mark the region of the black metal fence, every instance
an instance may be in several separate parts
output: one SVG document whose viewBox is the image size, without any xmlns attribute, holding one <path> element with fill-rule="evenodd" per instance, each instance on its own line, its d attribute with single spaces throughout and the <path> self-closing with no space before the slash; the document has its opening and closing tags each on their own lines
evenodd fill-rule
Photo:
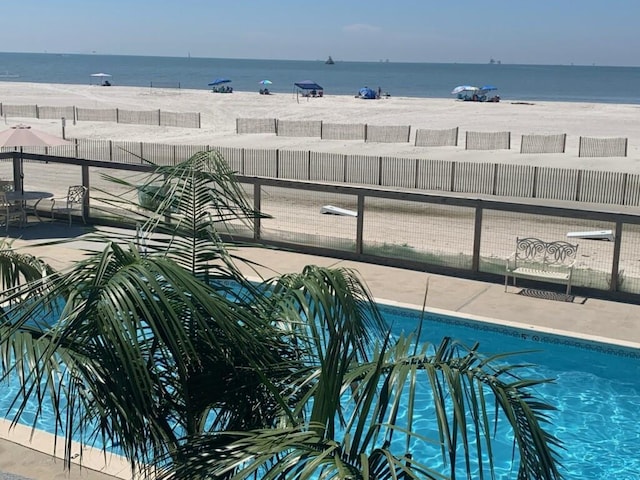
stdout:
<svg viewBox="0 0 640 480">
<path fill-rule="evenodd" d="M 412 191 L 400 191 L 380 188 L 243 176 L 237 176 L 255 208 L 271 216 L 257 222 L 252 230 L 243 224 L 231 222 L 227 227 L 233 238 L 286 247 L 298 251 L 408 268 L 502 281 L 506 259 L 514 250 L 517 237 L 535 237 L 547 241 L 566 239 L 569 234 L 593 231 L 611 231 L 614 241 L 578 239 L 579 249 L 573 284 L 585 292 L 598 292 L 611 298 L 640 300 L 640 215 L 603 208 L 568 207 L 503 201 L 488 197 L 469 198 Z M 136 194 L 106 180 L 104 173 L 141 185 L 152 170 L 152 166 L 73 158 L 53 157 L 28 153 L 24 155 L 25 185 L 30 189 L 50 191 L 58 195 L 73 183 L 88 186 L 90 193 L 85 209 L 89 221 L 134 225 L 136 221 L 136 208 L 117 210 L 101 201 L 106 193 L 129 197 L 134 203 L 140 199 Z M 11 178 L 14 153 L 0 153 L 0 177 Z M 349 215 L 328 215 L 322 213 L 328 205 L 349 211 Z"/>
</svg>

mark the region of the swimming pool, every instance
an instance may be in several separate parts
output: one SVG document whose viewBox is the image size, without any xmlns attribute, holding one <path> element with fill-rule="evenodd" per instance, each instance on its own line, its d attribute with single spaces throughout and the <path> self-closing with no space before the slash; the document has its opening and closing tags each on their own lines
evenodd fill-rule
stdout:
<svg viewBox="0 0 640 480">
<path fill-rule="evenodd" d="M 536 389 L 537 393 L 559 409 L 551 414 L 551 423 L 547 428 L 562 441 L 566 449 L 561 454 L 565 479 L 597 479 L 614 478 L 627 480 L 640 478 L 640 423 L 636 420 L 640 405 L 640 350 L 565 337 L 537 331 L 530 331 L 440 314 L 431 314 L 426 319 L 421 340 L 437 343 L 446 335 L 470 344 L 480 342 L 480 352 L 486 355 L 503 352 L 534 351 L 511 358 L 510 364 L 519 359 L 536 365 L 520 373 L 530 372 L 531 376 L 556 379 L 555 384 L 546 384 Z M 385 318 L 393 323 L 394 331 L 413 331 L 419 312 L 406 308 L 381 306 Z M 508 473 L 509 465 L 502 465 L 503 478 L 516 478 Z M 505 439 L 504 446 L 510 447 L 509 440 Z"/>
<path fill-rule="evenodd" d="M 640 350 L 615 346 L 483 322 L 437 313 L 427 315 L 423 328 L 422 340 L 438 344 L 445 335 L 457 339 L 467 344 L 480 343 L 480 353 L 487 354 L 535 350 L 508 360 L 521 360 L 536 365 L 528 369 L 528 374 L 537 378 L 556 378 L 556 383 L 539 386 L 536 392 L 559 410 L 550 414 L 552 423 L 548 428 L 564 443 L 566 450 L 562 452 L 563 473 L 567 479 L 603 478 L 632 479 L 640 478 L 640 423 L 635 420 L 640 407 Z M 414 331 L 421 314 L 413 309 L 395 306 L 380 305 L 382 312 L 396 333 Z M 514 479 L 516 475 L 508 461 L 497 465 L 498 480 Z M 2 388 L 0 396 L 0 411 L 5 412 L 16 392 L 8 388 Z M 506 428 L 498 433 L 498 445 L 510 452 L 512 445 Z M 42 417 L 37 427 L 52 433 L 53 417 L 51 413 Z M 32 404 L 21 422 L 30 426 L 38 406 Z M 426 400 L 419 414 L 426 419 L 434 416 Z M 416 451 L 415 455 L 431 456 L 434 451 Z"/>
</svg>

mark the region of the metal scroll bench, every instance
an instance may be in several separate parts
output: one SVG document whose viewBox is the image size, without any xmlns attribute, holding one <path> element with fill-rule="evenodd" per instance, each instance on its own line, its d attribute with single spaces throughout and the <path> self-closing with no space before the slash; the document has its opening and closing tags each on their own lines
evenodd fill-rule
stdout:
<svg viewBox="0 0 640 480">
<path fill-rule="evenodd" d="M 521 278 L 546 281 L 554 283 L 567 284 L 566 294 L 570 295 L 573 270 L 576 259 L 578 245 L 562 241 L 546 242 L 536 238 L 516 238 L 516 251 L 507 259 L 505 277 L 505 293 L 507 290 L 508 280 L 511 276 L 515 287 L 517 278 Z"/>
</svg>

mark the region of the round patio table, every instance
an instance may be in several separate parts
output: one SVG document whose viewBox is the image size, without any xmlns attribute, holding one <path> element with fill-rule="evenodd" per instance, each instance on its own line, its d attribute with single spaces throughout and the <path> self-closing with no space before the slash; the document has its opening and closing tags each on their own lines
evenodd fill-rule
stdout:
<svg viewBox="0 0 640 480">
<path fill-rule="evenodd" d="M 42 199 L 51 198 L 55 195 L 51 192 L 39 191 L 26 191 L 22 192 L 16 191 L 12 191 L 10 192 L 6 192 L 6 200 L 14 202 L 21 202 L 22 208 L 24 209 L 27 201 L 35 201 L 32 207 L 34 213 L 39 222 L 43 222 L 38 213 L 38 205 Z"/>
</svg>

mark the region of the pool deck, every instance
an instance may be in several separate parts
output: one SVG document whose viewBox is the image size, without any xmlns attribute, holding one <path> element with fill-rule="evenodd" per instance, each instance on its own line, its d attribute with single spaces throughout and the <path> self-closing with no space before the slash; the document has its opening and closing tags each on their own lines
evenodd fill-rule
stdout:
<svg viewBox="0 0 640 480">
<path fill-rule="evenodd" d="M 266 249 L 243 248 L 233 252 L 262 266 L 254 270 L 246 265 L 240 268 L 248 277 L 262 276 L 266 278 L 285 273 L 300 272 L 305 265 L 342 267 L 355 269 L 368 285 L 374 297 L 381 301 L 422 308 L 426 292 L 426 309 L 451 312 L 457 315 L 503 324 L 514 325 L 533 331 L 553 332 L 627 346 L 640 349 L 640 306 L 577 296 L 572 303 L 556 299 L 522 295 L 519 288 L 510 287 L 506 293 L 503 285 L 368 264 Z M 86 459 L 85 464 L 92 468 L 75 469 L 69 474 L 62 471 L 62 462 L 42 452 L 52 452 L 51 438 L 35 438 L 32 442 L 24 431 L 13 431 L 9 436 L 4 426 L 0 432 L 0 480 L 4 473 L 22 476 L 29 480 L 68 479 L 103 480 L 117 478 L 130 478 L 130 472 L 121 462 L 113 461 L 106 467 L 100 467 L 100 459 Z M 63 268 L 81 257 L 81 249 L 90 247 L 82 239 L 83 228 L 56 223 L 46 224 L 16 232 L 15 246 L 44 258 L 56 268 Z M 40 241 L 66 237 L 76 239 L 72 244 L 52 246 L 34 246 Z"/>
</svg>

